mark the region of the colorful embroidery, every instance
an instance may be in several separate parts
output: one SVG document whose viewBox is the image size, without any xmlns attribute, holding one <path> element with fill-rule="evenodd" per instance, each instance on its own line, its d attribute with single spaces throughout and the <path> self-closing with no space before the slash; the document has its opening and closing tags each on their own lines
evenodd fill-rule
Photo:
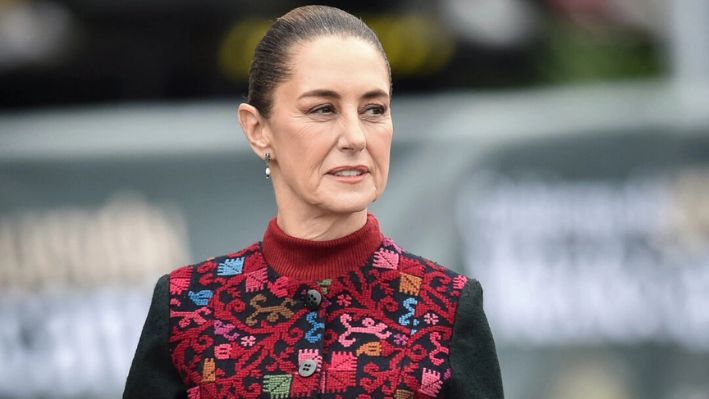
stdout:
<svg viewBox="0 0 709 399">
<path fill-rule="evenodd" d="M 264 391 L 270 395 L 270 398 L 277 399 L 281 399 L 289 397 L 290 388 L 292 377 L 291 375 L 265 375 L 264 378 Z"/>
<path fill-rule="evenodd" d="M 245 288 L 247 293 L 263 290 L 268 280 L 267 270 L 266 268 L 262 268 L 247 275 Z"/>
<path fill-rule="evenodd" d="M 242 273 L 243 266 L 244 262 L 244 257 L 233 259 L 227 259 L 220 263 L 218 268 L 217 275 L 220 276 L 232 276 L 237 275 Z"/>
<path fill-rule="evenodd" d="M 374 266 L 380 268 L 395 270 L 397 269 L 399 261 L 399 254 L 395 252 L 385 249 L 380 249 L 375 253 L 374 258 Z"/>
<path fill-rule="evenodd" d="M 324 330 L 325 324 L 321 322 L 317 322 L 317 318 L 318 316 L 317 312 L 309 312 L 306 318 L 307 322 L 313 327 L 306 333 L 305 338 L 307 340 L 311 343 L 316 343 L 322 339 L 322 333 L 318 333 L 319 330 Z"/>
<path fill-rule="evenodd" d="M 356 385 L 357 358 L 353 353 L 347 352 L 333 352 L 331 364 L 327 372 L 326 379 L 326 385 L 325 392 L 330 393 L 341 393 L 346 391 L 347 389 Z"/>
<path fill-rule="evenodd" d="M 357 340 L 354 338 L 349 338 L 353 333 L 368 334 L 372 334 L 379 338 L 387 338 L 392 333 L 384 330 L 387 330 L 387 325 L 383 323 L 376 323 L 373 319 L 368 317 L 363 319 L 361 327 L 354 327 L 349 323 L 353 318 L 348 314 L 342 314 L 340 317 L 340 321 L 347 330 L 340 336 L 338 340 L 345 348 L 350 346 Z"/>
<path fill-rule="evenodd" d="M 401 273 L 400 282 L 400 292 L 415 296 L 418 295 L 422 279 L 420 277 L 416 276 L 406 273 Z"/>
<path fill-rule="evenodd" d="M 187 393 L 190 399 L 225 398 L 300 398 L 389 397 L 397 399 L 434 398 L 442 394 L 450 377 L 449 347 L 458 299 L 468 279 L 427 260 L 404 252 L 391 239 L 385 239 L 381 246 L 361 268 L 342 276 L 319 281 L 302 281 L 277 274 L 265 261 L 258 243 L 233 254 L 175 270 L 170 277 L 170 347 L 173 363 L 189 388 Z M 308 290 L 318 290 L 323 296 L 318 308 L 309 308 L 303 296 Z M 316 363 L 316 372 L 300 373 L 300 365 L 307 361 Z"/>
<path fill-rule="evenodd" d="M 441 373 L 437 371 L 423 368 L 422 373 L 422 379 L 420 391 L 421 392 L 432 397 L 436 397 L 438 394 L 442 386 Z"/>
<path fill-rule="evenodd" d="M 216 377 L 216 367 L 214 359 L 208 358 L 204 360 L 203 371 L 202 382 L 211 382 L 215 381 Z"/>
<path fill-rule="evenodd" d="M 298 362 L 301 363 L 306 360 L 314 360 L 317 365 L 317 371 L 321 370 L 322 361 L 322 357 L 317 349 L 302 349 L 298 351 Z"/>
<path fill-rule="evenodd" d="M 210 298 L 212 297 L 213 293 L 209 290 L 202 290 L 197 292 L 189 291 L 189 298 L 196 304 L 200 306 L 205 306 L 207 305 Z"/>
<path fill-rule="evenodd" d="M 272 323 L 276 323 L 281 316 L 285 319 L 291 318 L 294 313 L 288 306 L 294 306 L 295 302 L 292 298 L 287 298 L 278 305 L 274 306 L 262 306 L 261 303 L 266 303 L 267 299 L 264 295 L 258 294 L 250 302 L 251 307 L 255 309 L 251 315 L 247 317 L 245 323 L 250 326 L 254 326 L 257 322 L 257 316 L 264 313 L 267 314 L 266 320 Z"/>
<path fill-rule="evenodd" d="M 320 281 L 318 281 L 318 285 L 319 285 L 321 289 L 323 294 L 327 295 L 329 290 L 329 286 L 331 285 L 332 281 L 331 279 L 324 279 Z"/>
</svg>

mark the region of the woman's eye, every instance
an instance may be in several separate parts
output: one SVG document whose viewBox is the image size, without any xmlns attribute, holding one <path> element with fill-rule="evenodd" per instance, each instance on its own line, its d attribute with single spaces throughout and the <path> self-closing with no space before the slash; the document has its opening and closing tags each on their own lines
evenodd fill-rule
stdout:
<svg viewBox="0 0 709 399">
<path fill-rule="evenodd" d="M 369 115 L 383 115 L 386 111 L 385 107 L 378 105 L 372 105 L 374 106 L 369 106 L 365 109 L 365 113 Z"/>
<path fill-rule="evenodd" d="M 324 115 L 325 114 L 329 114 L 334 113 L 334 107 L 333 107 L 329 105 L 326 105 L 322 106 L 316 107 L 311 110 L 311 113 Z"/>
</svg>

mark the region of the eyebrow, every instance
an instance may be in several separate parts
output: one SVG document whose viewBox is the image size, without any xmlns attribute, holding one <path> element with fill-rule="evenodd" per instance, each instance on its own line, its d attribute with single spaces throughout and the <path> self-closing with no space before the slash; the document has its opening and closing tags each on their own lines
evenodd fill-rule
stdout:
<svg viewBox="0 0 709 399">
<path fill-rule="evenodd" d="M 326 89 L 317 89 L 308 91 L 300 95 L 298 98 L 299 99 L 310 97 L 320 97 L 337 99 L 341 98 L 340 94 L 334 91 Z M 368 99 L 385 97 L 388 98 L 389 94 L 384 91 L 379 89 L 375 89 L 367 92 L 361 96 L 361 99 Z"/>
</svg>

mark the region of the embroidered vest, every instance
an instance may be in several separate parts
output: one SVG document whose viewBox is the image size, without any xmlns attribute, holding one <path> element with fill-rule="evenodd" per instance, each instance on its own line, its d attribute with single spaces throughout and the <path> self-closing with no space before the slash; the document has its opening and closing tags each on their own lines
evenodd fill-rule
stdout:
<svg viewBox="0 0 709 399">
<path fill-rule="evenodd" d="M 320 281 L 305 281 L 279 275 L 265 262 L 259 242 L 239 252 L 175 270 L 170 276 L 170 349 L 173 363 L 187 385 L 189 399 L 234 398 L 408 398 L 436 398 L 443 394 L 450 378 L 449 347 L 459 297 L 467 278 L 425 259 L 403 252 L 391 239 L 386 239 L 361 268 L 337 277 Z"/>
</svg>

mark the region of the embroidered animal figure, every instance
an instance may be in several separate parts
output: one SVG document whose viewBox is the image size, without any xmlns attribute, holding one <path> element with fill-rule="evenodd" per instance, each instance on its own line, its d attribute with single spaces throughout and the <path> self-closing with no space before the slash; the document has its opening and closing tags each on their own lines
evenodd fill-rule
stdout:
<svg viewBox="0 0 709 399">
<path fill-rule="evenodd" d="M 381 355 L 381 342 L 369 342 L 360 346 L 356 351 L 356 355 L 359 356 L 363 354 L 369 356 L 375 357 Z"/>
<path fill-rule="evenodd" d="M 387 329 L 387 325 L 383 323 L 377 323 L 371 318 L 367 317 L 362 320 L 362 327 L 354 327 L 349 323 L 352 319 L 349 314 L 343 314 L 339 317 L 341 322 L 347 329 L 338 339 L 339 343 L 346 347 L 350 346 L 357 341 L 355 338 L 347 339 L 351 334 L 356 333 L 372 334 L 382 339 L 387 338 L 391 335 L 390 331 L 383 331 Z"/>
<path fill-rule="evenodd" d="M 210 290 L 201 290 L 197 292 L 189 291 L 188 296 L 196 305 L 201 306 L 207 306 L 209 301 L 213 296 L 213 292 Z"/>
<path fill-rule="evenodd" d="M 194 311 L 178 311 L 170 310 L 170 318 L 180 318 L 178 324 L 181 328 L 185 328 L 189 326 L 192 321 L 198 326 L 203 324 L 207 321 L 204 317 L 211 315 L 211 309 L 204 307 L 198 309 Z"/>
<path fill-rule="evenodd" d="M 256 309 L 253 313 L 246 318 L 245 323 L 250 326 L 254 326 L 257 322 L 256 318 L 259 314 L 266 313 L 268 314 L 266 318 L 271 324 L 277 322 L 280 317 L 287 319 L 294 315 L 293 311 L 288 306 L 292 306 L 295 304 L 295 300 L 291 298 L 285 298 L 280 305 L 274 306 L 268 306 L 264 307 L 259 304 L 263 302 L 267 302 L 267 298 L 263 294 L 258 294 L 251 299 L 250 304 L 252 307 Z"/>
<path fill-rule="evenodd" d="M 229 341 L 233 341 L 237 339 L 241 335 L 237 332 L 229 333 L 236 327 L 230 323 L 223 322 L 220 320 L 215 320 L 214 324 L 215 334 L 222 336 Z"/>
</svg>

